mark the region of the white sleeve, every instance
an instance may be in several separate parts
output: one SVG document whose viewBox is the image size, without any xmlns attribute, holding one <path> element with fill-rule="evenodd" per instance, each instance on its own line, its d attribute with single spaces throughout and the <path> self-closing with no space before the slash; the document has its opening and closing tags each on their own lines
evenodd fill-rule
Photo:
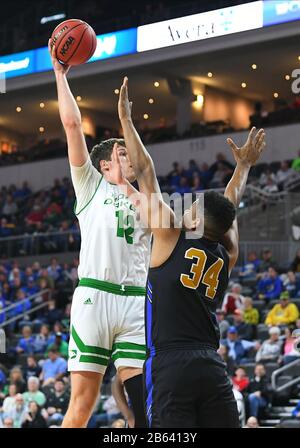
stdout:
<svg viewBox="0 0 300 448">
<path fill-rule="evenodd" d="M 90 201 L 95 193 L 103 176 L 94 168 L 89 157 L 85 164 L 80 167 L 77 167 L 70 165 L 71 175 L 73 185 L 75 192 L 76 198 L 75 213 L 79 214 L 83 209 Z"/>
</svg>

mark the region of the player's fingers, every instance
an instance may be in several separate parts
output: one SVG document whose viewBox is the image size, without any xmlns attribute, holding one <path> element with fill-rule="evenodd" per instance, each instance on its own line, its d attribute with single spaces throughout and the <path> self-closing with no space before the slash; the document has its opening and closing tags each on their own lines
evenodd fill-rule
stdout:
<svg viewBox="0 0 300 448">
<path fill-rule="evenodd" d="M 264 142 L 265 140 L 265 134 L 266 133 L 262 132 L 259 137 L 256 143 L 256 145 L 259 149 Z"/>
<path fill-rule="evenodd" d="M 117 160 L 118 162 L 118 158 L 117 155 L 118 157 L 117 148 L 117 143 L 115 143 L 113 147 L 112 156 L 112 161 L 116 162 Z"/>
<path fill-rule="evenodd" d="M 256 127 L 252 127 L 252 128 L 249 133 L 247 141 L 249 143 L 253 141 L 255 130 L 256 132 Z"/>
<path fill-rule="evenodd" d="M 255 146 L 259 141 L 261 138 L 261 137 L 264 133 L 264 129 L 260 129 L 257 133 L 256 136 L 255 135 L 253 142 Z"/>
<path fill-rule="evenodd" d="M 238 150 L 238 148 L 231 138 L 227 138 L 227 140 L 226 140 L 228 145 L 230 146 L 233 152 L 239 151 Z"/>
</svg>

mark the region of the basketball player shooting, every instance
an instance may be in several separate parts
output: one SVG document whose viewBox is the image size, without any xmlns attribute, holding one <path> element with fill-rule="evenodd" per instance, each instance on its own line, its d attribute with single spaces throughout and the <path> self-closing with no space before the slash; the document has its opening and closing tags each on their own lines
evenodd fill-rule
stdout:
<svg viewBox="0 0 300 448">
<path fill-rule="evenodd" d="M 49 50 L 51 54 L 56 79 L 60 117 L 67 136 L 68 152 L 72 180 L 76 196 L 75 212 L 79 221 L 81 232 L 80 264 L 78 269 L 79 285 L 75 290 L 72 302 L 68 368 L 71 372 L 71 395 L 69 407 L 63 422 L 62 427 L 85 427 L 93 411 L 107 365 L 110 359 L 114 361 L 119 377 L 126 388 L 134 415 L 126 415 L 130 426 L 146 427 L 143 398 L 142 368 L 146 357 L 144 322 L 144 303 L 146 280 L 150 254 L 150 233 L 142 227 L 136 219 L 136 210 L 116 184 L 116 174 L 119 165 L 111 159 L 113 146 L 122 160 L 125 178 L 130 182 L 136 180 L 123 139 L 106 140 L 95 146 L 89 155 L 82 128 L 80 111 L 70 90 L 66 76 L 69 70 L 68 65 L 63 65 L 55 58 L 55 45 L 51 50 L 49 41 Z"/>
<path fill-rule="evenodd" d="M 161 198 L 152 159 L 142 143 L 134 127 L 131 116 L 131 104 L 128 99 L 128 79 L 124 78 L 119 97 L 119 115 L 130 159 L 137 177 L 140 193 L 126 180 L 119 163 L 118 185 L 140 208 L 142 219 L 147 220 L 153 234 L 151 262 L 148 276 L 146 302 L 146 324 L 147 358 L 144 368 L 146 391 L 146 411 L 149 427 L 175 428 L 192 427 L 214 428 L 223 427 L 234 428 L 239 426 L 237 407 L 224 364 L 218 353 L 220 334 L 215 312 L 221 305 L 228 283 L 230 274 L 237 260 L 239 239 L 236 213 L 245 189 L 250 169 L 259 158 L 265 146 L 265 130 L 251 129 L 246 142 L 242 147 L 238 147 L 231 139 L 227 140 L 236 162 L 236 167 L 223 195 L 213 191 L 204 192 L 204 213 L 198 218 L 196 214 L 198 203 L 194 203 L 185 215 L 188 228 L 175 226 L 176 219 L 172 210 Z M 202 238 L 186 239 L 186 230 L 197 228 L 202 219 L 204 231 Z M 113 157 L 116 162 L 119 154 L 115 148 Z"/>
</svg>

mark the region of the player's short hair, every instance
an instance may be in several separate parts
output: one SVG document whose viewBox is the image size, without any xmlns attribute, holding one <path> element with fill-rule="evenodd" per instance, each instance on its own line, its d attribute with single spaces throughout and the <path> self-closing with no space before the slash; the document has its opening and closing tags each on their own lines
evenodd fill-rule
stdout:
<svg viewBox="0 0 300 448">
<path fill-rule="evenodd" d="M 120 138 L 111 138 L 103 141 L 93 147 L 90 154 L 91 161 L 94 167 L 99 171 L 100 171 L 100 162 L 101 160 L 105 160 L 107 161 L 111 160 L 112 151 L 115 143 L 119 143 L 121 145 L 125 146 L 125 140 Z"/>
<path fill-rule="evenodd" d="M 228 231 L 232 224 L 236 216 L 236 210 L 234 204 L 228 199 L 223 195 L 214 191 L 209 191 L 204 193 L 204 233 L 208 233 L 212 234 L 217 239 L 221 239 L 224 234 Z"/>
</svg>

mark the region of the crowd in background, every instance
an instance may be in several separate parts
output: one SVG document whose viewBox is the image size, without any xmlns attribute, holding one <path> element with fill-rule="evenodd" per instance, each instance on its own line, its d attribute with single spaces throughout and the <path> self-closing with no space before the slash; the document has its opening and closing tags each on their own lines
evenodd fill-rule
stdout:
<svg viewBox="0 0 300 448">
<path fill-rule="evenodd" d="M 5 427 L 55 427 L 60 425 L 68 403 L 70 388 L 67 367 L 70 314 L 72 293 L 76 285 L 78 260 L 74 259 L 72 264 L 61 264 L 54 257 L 48 265 L 42 266 L 36 261 L 30 266 L 20 266 L 16 261 L 0 263 L 0 323 L 10 319 L 6 329 L 8 339 L 6 355 L 0 355 L 0 391 L 1 425 Z M 274 258 L 270 249 L 265 248 L 260 256 L 253 252 L 249 253 L 245 263 L 234 269 L 231 282 L 221 308 L 216 311 L 221 340 L 219 354 L 226 363 L 228 372 L 232 379 L 233 389 L 238 405 L 242 424 L 253 427 L 258 425 L 266 410 L 276 397 L 270 383 L 271 372 L 300 358 L 300 353 L 295 348 L 292 334 L 295 329 L 300 329 L 300 249 L 288 266 L 282 266 Z M 89 427 L 118 425 L 124 426 L 125 422 L 112 395 L 110 385 L 114 369 L 111 364 L 104 382 L 105 391 L 99 398 Z M 290 417 L 300 418 L 299 404 Z M 5 307 L 15 305 L 6 314 Z M 36 304 L 42 306 L 32 313 Z"/>
</svg>

